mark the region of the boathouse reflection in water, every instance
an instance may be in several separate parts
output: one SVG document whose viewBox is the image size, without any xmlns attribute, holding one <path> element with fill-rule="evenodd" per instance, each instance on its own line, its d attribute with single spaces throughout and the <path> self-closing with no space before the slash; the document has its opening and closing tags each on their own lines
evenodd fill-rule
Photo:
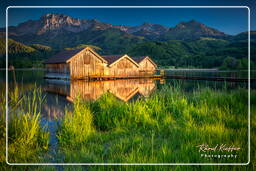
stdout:
<svg viewBox="0 0 256 171">
<path fill-rule="evenodd" d="M 109 92 L 121 100 L 126 102 L 136 95 L 145 97 L 149 96 L 156 87 L 156 80 L 152 79 L 122 79 L 118 80 L 98 81 L 88 81 L 78 80 L 74 81 L 52 80 L 47 80 L 48 83 L 45 90 L 52 93 L 56 93 L 60 95 L 66 96 L 66 99 L 72 102 L 75 98 L 79 96 L 83 99 L 92 100 L 96 100 L 106 93 Z"/>
</svg>

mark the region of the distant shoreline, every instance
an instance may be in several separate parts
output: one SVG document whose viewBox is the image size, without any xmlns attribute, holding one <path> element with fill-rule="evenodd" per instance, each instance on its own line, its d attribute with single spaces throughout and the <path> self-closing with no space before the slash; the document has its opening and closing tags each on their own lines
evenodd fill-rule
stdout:
<svg viewBox="0 0 256 171">
<path fill-rule="evenodd" d="M 204 68 L 168 68 L 170 69 L 166 68 L 161 68 L 157 69 L 158 71 L 162 70 L 169 71 L 203 71 L 208 72 L 206 71 L 214 72 L 218 71 L 219 72 L 236 71 L 249 71 L 247 70 L 221 70 L 217 68 L 208 68 L 210 69 Z M 20 71 L 31 70 L 46 70 L 46 68 L 15 68 L 14 70 Z M 0 68 L 0 71 L 2 71 L 6 70 L 6 68 Z M 256 71 L 255 69 L 251 69 L 250 71 Z M 11 71 L 10 69 L 9 71 Z"/>
<path fill-rule="evenodd" d="M 173 68 L 167 69 L 167 68 L 163 70 L 167 70 L 182 71 L 221 71 L 217 68 L 208 68 L 210 69 L 204 68 Z"/>
<path fill-rule="evenodd" d="M 209 68 L 210 69 L 204 68 L 169 68 L 171 69 L 165 68 L 160 68 L 156 70 L 166 70 L 181 71 L 221 71 L 217 68 L 213 68 L 215 69 Z M 13 70 L 47 70 L 44 68 L 16 68 Z M 0 68 L 0 70 L 6 70 L 6 68 Z"/>
</svg>

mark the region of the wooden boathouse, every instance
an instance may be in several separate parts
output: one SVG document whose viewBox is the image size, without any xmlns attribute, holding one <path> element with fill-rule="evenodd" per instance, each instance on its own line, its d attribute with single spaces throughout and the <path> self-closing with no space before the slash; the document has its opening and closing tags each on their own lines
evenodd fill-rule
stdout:
<svg viewBox="0 0 256 171">
<path fill-rule="evenodd" d="M 66 50 L 61 52 L 50 58 L 44 62 L 47 72 L 45 76 L 46 78 L 69 79 L 93 79 L 91 80 L 100 79 L 105 79 L 128 78 L 138 78 L 153 77 L 151 78 L 161 77 L 160 75 L 156 75 L 157 66 L 153 60 L 148 56 L 138 57 L 131 57 L 126 54 L 122 55 L 118 55 L 102 56 L 97 53 L 92 49 L 88 47 L 85 48 L 72 50 Z"/>
</svg>

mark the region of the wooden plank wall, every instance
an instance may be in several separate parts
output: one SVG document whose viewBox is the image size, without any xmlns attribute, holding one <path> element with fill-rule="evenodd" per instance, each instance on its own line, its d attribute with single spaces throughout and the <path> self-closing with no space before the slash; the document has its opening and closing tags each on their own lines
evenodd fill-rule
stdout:
<svg viewBox="0 0 256 171">
<path fill-rule="evenodd" d="M 78 55 L 75 59 L 70 62 L 70 73 L 71 79 L 81 79 L 89 76 L 90 75 L 104 75 L 104 66 L 105 64 L 98 58 L 92 53 L 88 50 L 84 51 L 83 52 L 83 53 L 78 54 Z"/>
<path fill-rule="evenodd" d="M 148 58 L 146 58 L 139 63 L 140 67 L 140 73 L 144 75 L 144 74 L 147 75 L 152 75 L 156 73 L 156 68 Z"/>
<path fill-rule="evenodd" d="M 139 68 L 132 62 L 127 58 L 124 58 L 122 59 L 109 68 L 109 75 L 117 76 L 118 74 L 118 76 L 122 75 L 123 76 L 128 76 L 126 75 L 132 76 L 139 75 Z"/>
</svg>

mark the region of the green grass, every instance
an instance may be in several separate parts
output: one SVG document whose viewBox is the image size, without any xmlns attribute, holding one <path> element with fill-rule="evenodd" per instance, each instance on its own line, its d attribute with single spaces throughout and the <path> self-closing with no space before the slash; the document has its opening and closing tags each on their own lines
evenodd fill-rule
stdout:
<svg viewBox="0 0 256 171">
<path fill-rule="evenodd" d="M 172 88 L 166 87 L 155 92 L 148 98 L 126 103 L 119 100 L 110 94 L 105 95 L 95 102 L 82 101 L 78 99 L 75 103 L 76 108 L 74 113 L 67 112 L 63 120 L 59 129 L 60 144 L 61 150 L 64 154 L 64 162 L 97 162 L 101 163 L 105 162 L 120 163 L 176 163 L 183 162 L 187 163 L 208 162 L 229 162 L 233 163 L 240 162 L 247 162 L 247 98 L 247 90 L 241 89 L 230 91 L 226 90 L 222 91 L 214 91 L 210 89 L 197 90 L 192 93 L 184 93 L 178 88 Z M 241 151 L 231 153 L 239 156 L 235 159 L 230 159 L 202 158 L 196 146 L 203 143 L 212 146 L 221 143 L 241 147 Z M 253 91 L 251 95 L 255 95 L 255 91 Z M 63 137 L 69 137 L 66 141 Z"/>
<path fill-rule="evenodd" d="M 66 111 L 66 115 L 61 126 L 61 132 L 58 136 L 57 134 L 60 143 L 69 145 L 70 144 L 77 145 L 85 141 L 89 135 L 90 136 L 94 131 L 94 128 L 92 127 L 93 123 L 93 116 L 86 104 L 83 104 L 79 99 L 75 102 L 74 106 L 74 110 L 71 112 Z"/>
<path fill-rule="evenodd" d="M 40 88 L 35 88 L 30 93 L 26 93 L 16 87 L 14 90 L 9 92 L 9 105 L 8 129 L 8 162 L 13 163 L 20 163 L 39 162 L 43 160 L 39 153 L 48 149 L 49 133 L 45 129 L 41 127 L 40 122 L 41 113 L 40 112 L 42 103 L 44 102 L 44 97 L 42 96 L 42 92 Z M 1 129 L 1 145 L 5 140 L 5 117 L 4 112 L 1 116 L 1 127 L 4 127 L 4 130 Z M 5 97 L 2 93 L 1 98 L 0 110 L 5 111 Z M 1 155 L 1 163 L 5 161 L 5 154 L 4 151 Z"/>
<path fill-rule="evenodd" d="M 5 91 L 0 92 L 0 163 L 6 162 L 5 161 L 5 136 L 6 138 L 5 134 L 6 130 L 5 119 L 5 107 L 6 109 L 5 103 L 6 105 Z M 0 87 L 0 89 L 4 89 L 2 88 Z"/>
</svg>

